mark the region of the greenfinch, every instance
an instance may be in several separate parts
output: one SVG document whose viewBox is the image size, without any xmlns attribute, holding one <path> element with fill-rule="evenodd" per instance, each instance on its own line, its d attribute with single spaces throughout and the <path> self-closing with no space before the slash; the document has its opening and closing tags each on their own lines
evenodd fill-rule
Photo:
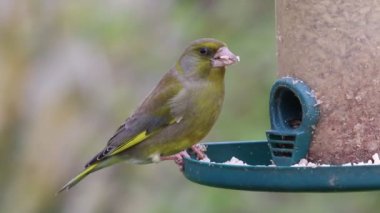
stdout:
<svg viewBox="0 0 380 213">
<path fill-rule="evenodd" d="M 177 62 L 162 78 L 158 84 L 137 109 L 117 130 L 113 136 L 109 139 L 106 147 L 95 156 L 87 163 L 84 170 L 61 188 L 59 192 L 69 189 L 91 173 L 124 160 L 137 164 L 143 164 L 172 159 L 181 165 L 181 157 L 186 156 L 183 150 L 191 148 L 198 154 L 202 155 L 201 150 L 194 145 L 206 136 L 214 124 L 221 110 L 224 97 L 224 85 L 225 67 L 239 61 L 239 57 L 233 54 L 223 42 L 210 38 L 203 38 L 194 41 L 187 47 Z"/>
</svg>

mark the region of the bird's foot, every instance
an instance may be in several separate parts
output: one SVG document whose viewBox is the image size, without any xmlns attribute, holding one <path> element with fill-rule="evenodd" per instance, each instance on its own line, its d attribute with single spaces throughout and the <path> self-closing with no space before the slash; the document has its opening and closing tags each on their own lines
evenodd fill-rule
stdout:
<svg viewBox="0 0 380 213">
<path fill-rule="evenodd" d="M 191 149 L 196 155 L 198 160 L 204 159 L 206 156 L 204 152 L 208 149 L 207 148 L 204 144 L 196 144 L 192 146 Z"/>
<path fill-rule="evenodd" d="M 174 161 L 178 166 L 181 172 L 182 170 L 183 172 L 184 167 L 183 162 L 183 158 L 186 157 L 190 157 L 188 153 L 186 151 L 182 151 L 174 155 L 166 156 L 161 156 L 161 160 L 163 161 L 164 160 L 174 160 Z"/>
<path fill-rule="evenodd" d="M 166 156 L 161 156 L 160 159 L 161 161 L 168 160 L 174 160 L 174 161 L 178 166 L 181 171 L 183 171 L 184 167 L 184 163 L 183 158 L 187 157 L 190 158 L 190 156 L 187 152 L 186 150 L 184 151 L 182 151 L 174 155 Z M 206 151 L 206 146 L 202 144 L 195 144 L 190 148 L 196 155 L 198 160 L 200 160 L 206 157 L 207 156 L 203 153 Z"/>
</svg>

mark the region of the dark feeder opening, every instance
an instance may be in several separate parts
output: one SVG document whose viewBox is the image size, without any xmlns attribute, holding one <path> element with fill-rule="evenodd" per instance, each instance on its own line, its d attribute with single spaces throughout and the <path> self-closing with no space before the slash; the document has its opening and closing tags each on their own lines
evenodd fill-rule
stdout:
<svg viewBox="0 0 380 213">
<path fill-rule="evenodd" d="M 275 104 L 277 108 L 274 112 L 279 114 L 275 115 L 275 119 L 279 119 L 276 123 L 282 123 L 283 127 L 286 128 L 294 129 L 299 127 L 302 121 L 302 107 L 300 101 L 296 95 L 289 88 L 285 87 L 280 87 L 282 88 L 278 88 L 274 97 Z"/>
</svg>

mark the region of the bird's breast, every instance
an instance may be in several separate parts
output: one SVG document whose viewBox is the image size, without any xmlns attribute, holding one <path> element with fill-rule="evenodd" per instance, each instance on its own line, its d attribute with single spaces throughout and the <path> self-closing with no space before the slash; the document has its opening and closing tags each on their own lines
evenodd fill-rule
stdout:
<svg viewBox="0 0 380 213">
<path fill-rule="evenodd" d="M 203 132 L 203 130 L 207 133 L 212 126 L 215 122 L 217 118 L 220 113 L 223 102 L 224 96 L 224 84 L 215 84 L 207 82 L 198 82 L 184 88 L 178 95 L 173 102 L 172 109 L 176 117 L 182 117 L 183 121 L 187 121 L 189 128 L 196 129 Z"/>
</svg>

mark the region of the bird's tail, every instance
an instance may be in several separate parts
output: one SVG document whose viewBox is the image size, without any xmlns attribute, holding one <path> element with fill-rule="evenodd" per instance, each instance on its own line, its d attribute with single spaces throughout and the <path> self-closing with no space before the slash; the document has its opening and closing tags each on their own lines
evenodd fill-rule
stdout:
<svg viewBox="0 0 380 213">
<path fill-rule="evenodd" d="M 75 177 L 72 179 L 61 188 L 57 193 L 58 194 L 65 190 L 68 190 L 74 186 L 84 178 L 91 173 L 101 168 L 97 168 L 98 164 L 97 163 L 89 166 Z"/>
</svg>

